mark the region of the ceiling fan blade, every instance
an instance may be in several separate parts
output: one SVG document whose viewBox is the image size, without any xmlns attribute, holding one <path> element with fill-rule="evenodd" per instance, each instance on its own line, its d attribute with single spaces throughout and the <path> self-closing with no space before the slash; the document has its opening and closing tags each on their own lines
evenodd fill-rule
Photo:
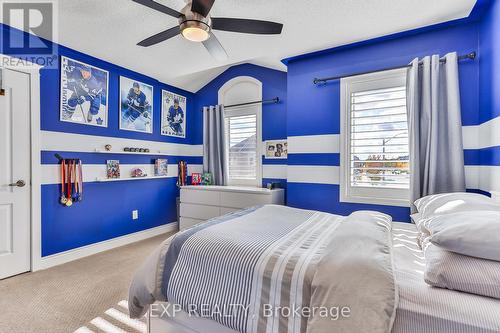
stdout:
<svg viewBox="0 0 500 333">
<path fill-rule="evenodd" d="M 259 34 L 279 34 L 282 32 L 283 24 L 267 21 L 247 19 L 231 18 L 212 18 L 212 28 L 216 30 L 220 30 L 234 32 L 242 33 Z"/>
<path fill-rule="evenodd" d="M 179 18 L 182 14 L 179 12 L 175 10 L 151 0 L 131 0 L 133 1 L 140 4 L 161 12 L 174 17 Z"/>
<path fill-rule="evenodd" d="M 198 13 L 205 17 L 208 15 L 215 1 L 216 0 L 192 0 L 192 4 L 191 11 Z"/>
<path fill-rule="evenodd" d="M 173 37 L 174 37 L 180 33 L 180 30 L 178 26 L 171 28 L 161 32 L 143 40 L 137 44 L 137 45 L 145 47 L 151 46 L 164 41 Z"/>
<path fill-rule="evenodd" d="M 212 33 L 209 39 L 203 42 L 202 42 L 205 47 L 212 56 L 217 60 L 222 62 L 223 61 L 227 60 L 228 56 L 225 50 L 219 41 L 213 33 Z"/>
</svg>

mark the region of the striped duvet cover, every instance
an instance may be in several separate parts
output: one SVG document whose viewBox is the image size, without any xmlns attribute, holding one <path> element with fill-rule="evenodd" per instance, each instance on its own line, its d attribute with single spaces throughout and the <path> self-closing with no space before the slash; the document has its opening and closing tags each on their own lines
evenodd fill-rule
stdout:
<svg viewBox="0 0 500 333">
<path fill-rule="evenodd" d="M 132 316 L 141 316 L 154 301 L 167 301 L 190 315 L 212 319 L 222 325 L 239 332 L 331 332 L 332 328 L 340 332 L 368 331 L 373 332 L 389 332 L 394 319 L 397 297 L 393 274 L 391 246 L 391 221 L 389 216 L 374 212 L 357 212 L 345 217 L 320 212 L 296 209 L 282 206 L 269 205 L 252 208 L 215 219 L 180 233 L 163 245 L 138 272 L 131 287 L 130 298 Z M 156 272 L 149 282 L 146 276 Z"/>
</svg>

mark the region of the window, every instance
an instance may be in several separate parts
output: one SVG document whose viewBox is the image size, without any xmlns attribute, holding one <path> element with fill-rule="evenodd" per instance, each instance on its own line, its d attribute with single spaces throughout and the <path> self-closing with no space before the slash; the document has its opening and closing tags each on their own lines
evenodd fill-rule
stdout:
<svg viewBox="0 0 500 333">
<path fill-rule="evenodd" d="M 227 157 L 228 185 L 261 186 L 262 182 L 261 122 L 262 106 L 258 104 L 245 105 L 245 106 L 225 108 L 225 126 L 226 144 L 225 148 Z M 219 89 L 218 104 L 231 105 L 262 100 L 262 83 L 254 78 L 246 76 L 242 76 L 231 79 Z"/>
<path fill-rule="evenodd" d="M 257 171 L 257 114 L 246 114 L 248 115 L 226 116 L 225 120 L 226 132 L 227 138 L 226 138 L 228 162 L 228 178 L 234 182 L 238 182 L 243 183 L 247 182 L 254 183 L 258 176 Z"/>
<path fill-rule="evenodd" d="M 341 201 L 350 202 L 371 203 L 408 206 L 410 168 L 409 163 L 408 130 L 406 99 L 406 69 L 373 73 L 346 78 L 341 80 L 341 181 Z"/>
</svg>

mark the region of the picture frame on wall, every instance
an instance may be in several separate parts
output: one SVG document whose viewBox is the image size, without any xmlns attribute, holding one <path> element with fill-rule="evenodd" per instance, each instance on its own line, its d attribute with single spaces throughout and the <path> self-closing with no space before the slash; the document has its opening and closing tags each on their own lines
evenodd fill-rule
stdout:
<svg viewBox="0 0 500 333">
<path fill-rule="evenodd" d="M 271 141 L 266 141 L 266 147 L 265 158 L 268 159 L 287 159 L 288 151 L 287 140 L 275 140 Z"/>
<path fill-rule="evenodd" d="M 169 91 L 162 90 L 162 98 L 161 121 L 161 135 L 183 138 L 186 138 L 186 111 L 187 99 L 185 96 L 179 95 Z"/>
<path fill-rule="evenodd" d="M 109 72 L 92 65 L 63 56 L 61 57 L 60 84 L 60 121 L 88 125 L 103 127 L 108 127 L 108 102 L 109 80 Z"/>
<path fill-rule="evenodd" d="M 125 130 L 153 134 L 153 86 L 126 77 L 120 76 L 120 129 Z"/>
</svg>

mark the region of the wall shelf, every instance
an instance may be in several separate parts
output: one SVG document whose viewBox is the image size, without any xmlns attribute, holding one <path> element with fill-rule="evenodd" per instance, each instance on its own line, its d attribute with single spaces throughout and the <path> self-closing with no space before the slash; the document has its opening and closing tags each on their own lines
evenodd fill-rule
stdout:
<svg viewBox="0 0 500 333">
<path fill-rule="evenodd" d="M 158 179 L 164 179 L 170 177 L 168 176 L 148 176 L 144 177 L 137 177 L 117 178 L 99 178 L 99 177 L 94 180 L 97 182 L 109 182 L 124 181 L 139 180 Z"/>
<path fill-rule="evenodd" d="M 141 155 L 151 155 L 164 156 L 168 156 L 169 154 L 157 151 L 143 152 L 136 152 L 116 151 L 108 151 L 99 149 L 95 149 L 96 154 L 97 153 L 110 154 L 122 154 Z"/>
</svg>

